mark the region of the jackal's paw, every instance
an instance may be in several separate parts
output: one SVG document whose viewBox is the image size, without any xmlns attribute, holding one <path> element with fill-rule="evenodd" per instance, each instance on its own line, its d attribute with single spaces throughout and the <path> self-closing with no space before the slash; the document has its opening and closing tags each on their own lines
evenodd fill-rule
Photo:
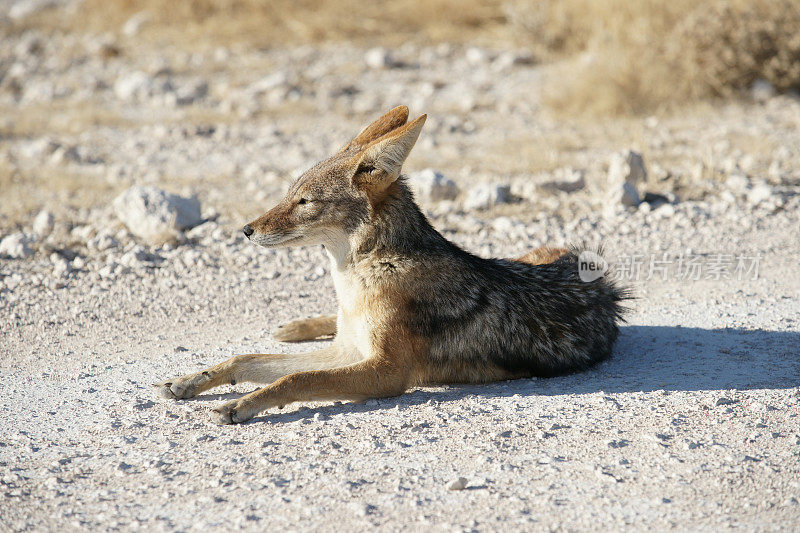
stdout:
<svg viewBox="0 0 800 533">
<path fill-rule="evenodd" d="M 210 412 L 211 419 L 214 423 L 222 425 L 240 423 L 244 422 L 252 418 L 255 413 L 248 413 L 246 408 L 240 405 L 239 399 L 222 404 Z"/>
<path fill-rule="evenodd" d="M 195 396 L 200 386 L 210 380 L 210 376 L 204 372 L 199 373 L 178 378 L 160 383 L 154 385 L 162 397 L 169 399 L 182 399 L 191 398 Z"/>
</svg>

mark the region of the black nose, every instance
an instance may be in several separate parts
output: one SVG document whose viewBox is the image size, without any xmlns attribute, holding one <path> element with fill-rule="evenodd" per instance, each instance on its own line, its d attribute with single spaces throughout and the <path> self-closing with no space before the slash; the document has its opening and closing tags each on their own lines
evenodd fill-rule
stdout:
<svg viewBox="0 0 800 533">
<path fill-rule="evenodd" d="M 253 228 L 248 225 L 245 225 L 242 230 L 245 235 L 245 236 L 249 238 L 254 232 Z"/>
</svg>

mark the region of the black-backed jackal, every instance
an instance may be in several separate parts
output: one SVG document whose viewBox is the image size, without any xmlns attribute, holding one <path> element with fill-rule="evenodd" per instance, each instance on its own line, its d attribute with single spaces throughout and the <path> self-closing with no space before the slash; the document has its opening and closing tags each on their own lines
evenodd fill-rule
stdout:
<svg viewBox="0 0 800 533">
<path fill-rule="evenodd" d="M 183 399 L 223 384 L 253 381 L 267 386 L 220 405 L 211 414 L 218 423 L 243 423 L 266 409 L 298 401 L 358 399 L 399 395 L 412 386 L 444 383 L 485 382 L 534 376 L 551 376 L 581 369 L 609 356 L 616 338 L 625 292 L 603 277 L 587 282 L 579 278 L 577 253 L 562 248 L 540 248 L 518 259 L 481 259 L 457 247 L 435 230 L 417 206 L 400 172 L 426 120 L 425 114 L 408 123 L 408 109 L 401 105 L 375 121 L 333 156 L 310 169 L 295 181 L 280 204 L 242 228 L 251 242 L 267 247 L 325 245 L 339 303 L 338 315 L 291 322 L 276 332 L 279 339 L 296 341 L 336 334 L 330 345 L 309 353 L 239 355 L 208 369 L 156 385 L 165 397 Z"/>
</svg>

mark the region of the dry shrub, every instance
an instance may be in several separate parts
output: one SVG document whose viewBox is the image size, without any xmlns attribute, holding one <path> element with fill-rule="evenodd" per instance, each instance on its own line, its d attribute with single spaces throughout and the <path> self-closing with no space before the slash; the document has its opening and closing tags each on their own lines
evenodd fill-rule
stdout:
<svg viewBox="0 0 800 533">
<path fill-rule="evenodd" d="M 718 1 L 702 4 L 686 16 L 670 36 L 668 58 L 703 89 L 698 96 L 709 94 L 726 96 L 737 90 L 750 87 L 756 79 L 764 79 L 781 91 L 800 89 L 800 3 L 796 0 L 742 0 L 735 2 Z"/>
<path fill-rule="evenodd" d="M 640 47 L 651 41 L 653 35 L 664 35 L 680 20 L 685 13 L 697 4 L 696 0 L 602 0 L 518 0 L 505 4 L 505 11 L 509 22 L 528 38 L 531 45 L 541 56 L 553 58 L 593 49 L 603 49 L 607 46 Z"/>
<path fill-rule="evenodd" d="M 800 89 L 800 3 L 796 0 L 713 0 L 706 2 L 687 0 L 609 0 L 602 2 L 590 0 L 542 0 L 537 2 L 516 2 L 507 9 L 510 20 L 530 36 L 534 47 L 546 56 L 557 57 L 579 54 L 549 77 L 546 99 L 556 109 L 570 112 L 621 113 L 649 112 L 662 107 L 713 96 L 728 96 L 751 86 L 756 79 L 765 79 L 781 91 Z"/>
</svg>

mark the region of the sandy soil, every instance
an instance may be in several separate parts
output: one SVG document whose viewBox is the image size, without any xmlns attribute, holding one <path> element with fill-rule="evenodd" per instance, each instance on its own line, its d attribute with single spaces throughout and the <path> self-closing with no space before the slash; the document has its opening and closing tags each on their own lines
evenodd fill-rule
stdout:
<svg viewBox="0 0 800 533">
<path fill-rule="evenodd" d="M 34 32 L 3 37 L 0 53 L 5 75 L 0 81 L 0 239 L 22 232 L 31 254 L 0 256 L 0 488 L 0 530 L 98 529 L 201 530 L 285 528 L 292 530 L 584 530 L 588 529 L 793 530 L 800 524 L 800 249 L 800 102 L 789 95 L 720 104 L 666 116 L 601 121 L 557 120 L 540 107 L 537 90 L 547 70 L 519 52 L 452 46 L 404 46 L 389 57 L 350 45 L 257 50 L 217 50 L 194 54 L 157 49 L 110 59 L 103 38 L 45 38 Z M 238 353 L 302 352 L 320 343 L 278 344 L 268 332 L 290 318 L 332 312 L 337 304 L 321 249 L 264 250 L 245 241 L 237 228 L 270 206 L 297 174 L 353 135 L 366 120 L 401 102 L 431 116 L 406 170 L 441 170 L 462 189 L 455 201 L 424 202 L 433 223 L 455 242 L 482 255 L 517 256 L 542 243 L 604 242 L 615 272 L 630 279 L 637 296 L 612 358 L 588 372 L 556 378 L 412 390 L 401 397 L 355 404 L 292 405 L 239 426 L 221 427 L 209 423 L 208 409 L 253 387 L 242 384 L 181 402 L 160 399 L 150 384 L 197 370 Z M 135 239 L 109 205 L 121 190 L 142 183 L 199 196 L 205 221 L 177 243 L 156 247 Z M 639 192 L 660 193 L 634 209 L 608 204 L 602 192 L 612 153 L 642 151 L 650 175 Z M 464 209 L 472 188 L 487 183 L 511 186 L 510 201 L 489 209 Z M 44 208 L 56 215 L 53 228 L 37 235 L 33 218 Z M 700 269 L 686 276 L 680 260 L 692 260 Z M 573 192 L 560 191 L 577 177 L 586 183 Z M 447 488 L 460 476 L 468 480 L 463 491 Z"/>
</svg>

